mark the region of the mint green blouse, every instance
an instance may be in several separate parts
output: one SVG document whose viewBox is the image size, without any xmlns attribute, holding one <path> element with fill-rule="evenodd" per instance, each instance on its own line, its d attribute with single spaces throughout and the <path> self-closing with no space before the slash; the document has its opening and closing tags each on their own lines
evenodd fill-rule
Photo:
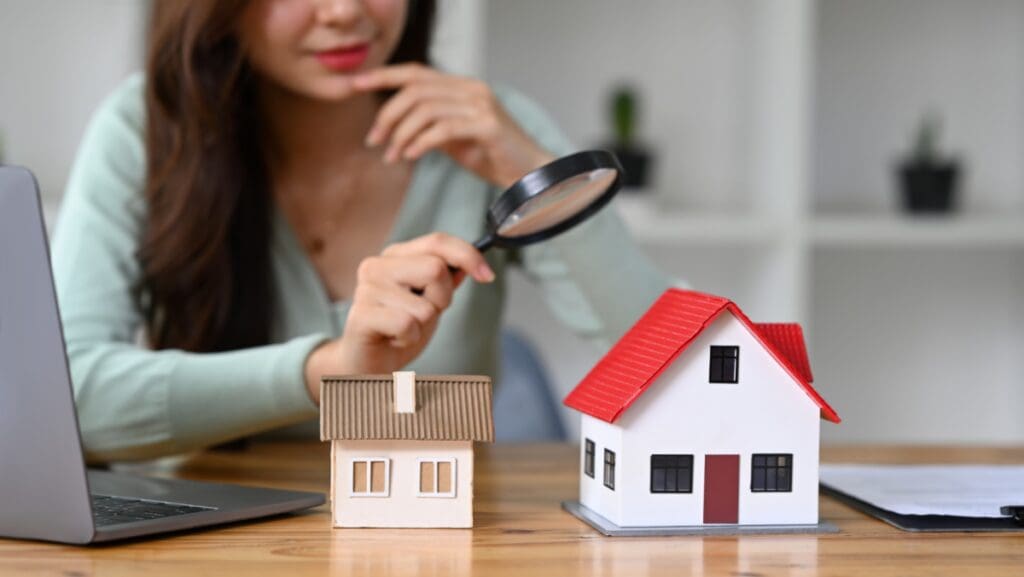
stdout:
<svg viewBox="0 0 1024 577">
<path fill-rule="evenodd" d="M 53 242 L 53 264 L 83 441 L 89 461 L 140 459 L 185 452 L 227 440 L 317 419 L 318 413 L 304 386 L 304 362 L 311 350 L 326 339 L 341 336 L 349 303 L 330 301 L 320 279 L 285 218 L 275 211 L 270 239 L 272 276 L 275 292 L 272 344 L 234 352 L 197 354 L 173 350 L 153 351 L 140 345 L 143 317 L 131 290 L 141 275 L 136 253 L 142 231 L 145 200 L 141 193 L 145 176 L 143 77 L 137 74 L 124 82 L 97 110 L 85 134 L 72 170 Z M 551 312 L 577 334 L 607 348 L 669 284 L 632 243 L 614 211 L 608 210 L 557 239 L 513 253 L 493 249 L 487 257 L 498 278 L 492 285 L 467 283 L 460 287 L 427 349 L 407 368 L 424 373 L 496 374 L 505 289 L 503 269 L 518 265 L 540 286 Z M 440 230 L 473 241 L 484 231 L 485 213 L 499 191 L 438 152 L 419 160 L 390 237 L 392 243 Z M 498 96 L 514 119 L 545 148 L 557 155 L 575 150 L 541 109 L 518 93 L 500 89 Z"/>
</svg>

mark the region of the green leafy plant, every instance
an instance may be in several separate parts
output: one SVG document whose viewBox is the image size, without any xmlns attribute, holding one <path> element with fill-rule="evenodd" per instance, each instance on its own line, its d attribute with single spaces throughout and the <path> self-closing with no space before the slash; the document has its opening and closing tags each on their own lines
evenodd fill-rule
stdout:
<svg viewBox="0 0 1024 577">
<path fill-rule="evenodd" d="M 628 86 L 621 86 L 613 92 L 611 100 L 611 112 L 616 141 L 619 146 L 628 147 L 633 143 L 636 131 L 637 113 L 637 98 L 634 90 Z"/>
</svg>

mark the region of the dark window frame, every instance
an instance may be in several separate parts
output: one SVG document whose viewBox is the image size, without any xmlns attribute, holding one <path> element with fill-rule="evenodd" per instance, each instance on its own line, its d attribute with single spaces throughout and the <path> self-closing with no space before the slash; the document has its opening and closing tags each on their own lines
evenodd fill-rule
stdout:
<svg viewBox="0 0 1024 577">
<path fill-rule="evenodd" d="M 655 494 L 684 494 L 693 493 L 693 466 L 694 454 L 652 454 L 650 464 L 650 493 Z M 657 487 L 656 479 L 658 476 L 657 472 L 661 472 L 661 488 Z M 681 481 L 685 478 L 685 484 Z"/>
<path fill-rule="evenodd" d="M 603 482 L 604 486 L 614 491 L 615 487 L 615 467 L 616 457 L 614 452 L 608 449 L 604 449 L 604 471 Z"/>
<path fill-rule="evenodd" d="M 751 492 L 760 493 L 792 492 L 793 468 L 793 454 L 773 453 L 769 454 L 753 454 L 751 460 Z"/>
<path fill-rule="evenodd" d="M 590 438 L 585 438 L 584 451 L 584 473 L 591 478 L 595 478 L 595 474 L 594 469 L 596 448 L 594 443 Z"/>
<path fill-rule="evenodd" d="M 739 346 L 710 345 L 709 382 L 716 384 L 738 384 L 739 378 Z"/>
</svg>

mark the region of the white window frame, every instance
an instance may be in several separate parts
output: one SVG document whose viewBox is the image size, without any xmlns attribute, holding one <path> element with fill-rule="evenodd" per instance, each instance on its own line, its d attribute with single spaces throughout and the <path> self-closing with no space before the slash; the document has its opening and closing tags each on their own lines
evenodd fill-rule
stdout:
<svg viewBox="0 0 1024 577">
<path fill-rule="evenodd" d="M 416 466 L 417 474 L 417 482 L 416 487 L 418 497 L 429 498 L 452 498 L 456 497 L 457 463 L 456 458 L 451 458 L 418 458 Z M 451 466 L 451 491 L 443 493 L 436 491 L 438 485 L 439 463 L 449 463 Z M 433 486 L 436 492 L 423 492 L 419 490 L 422 485 L 422 463 L 432 463 L 434 473 Z"/>
<path fill-rule="evenodd" d="M 390 459 L 385 457 L 358 457 L 356 458 L 351 458 L 349 464 L 349 470 L 352 475 L 352 482 L 349 483 L 348 490 L 350 497 L 389 497 L 390 481 Z M 384 462 L 384 490 L 380 492 L 372 492 L 372 464 L 376 462 Z M 354 468 L 356 463 L 366 463 L 366 492 L 356 492 L 354 489 L 354 478 L 355 472 Z"/>
</svg>

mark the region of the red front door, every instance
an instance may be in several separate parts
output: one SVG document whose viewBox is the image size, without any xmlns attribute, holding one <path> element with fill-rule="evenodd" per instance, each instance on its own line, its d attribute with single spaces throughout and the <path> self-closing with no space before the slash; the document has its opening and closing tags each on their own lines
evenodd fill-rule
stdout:
<svg viewBox="0 0 1024 577">
<path fill-rule="evenodd" d="M 739 476 L 739 455 L 705 455 L 704 491 L 704 523 L 738 524 Z"/>
</svg>

